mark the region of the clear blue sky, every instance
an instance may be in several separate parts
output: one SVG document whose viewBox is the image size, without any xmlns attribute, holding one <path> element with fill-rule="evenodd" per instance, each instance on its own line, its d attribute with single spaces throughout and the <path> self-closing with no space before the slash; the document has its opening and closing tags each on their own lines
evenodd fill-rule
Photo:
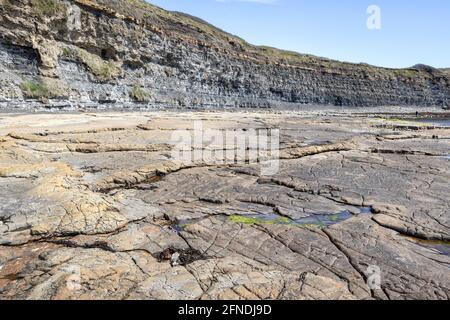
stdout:
<svg viewBox="0 0 450 320">
<path fill-rule="evenodd" d="M 265 45 L 351 62 L 363 62 L 386 67 L 408 67 L 420 62 L 437 67 L 450 67 L 450 0 L 274 0 L 149 0 L 149 2 L 169 10 L 182 11 L 199 17 L 226 31 L 241 37 L 252 44 Z M 366 23 L 369 15 L 366 11 L 369 5 L 377 5 L 381 10 L 381 30 L 369 30 Z"/>
</svg>

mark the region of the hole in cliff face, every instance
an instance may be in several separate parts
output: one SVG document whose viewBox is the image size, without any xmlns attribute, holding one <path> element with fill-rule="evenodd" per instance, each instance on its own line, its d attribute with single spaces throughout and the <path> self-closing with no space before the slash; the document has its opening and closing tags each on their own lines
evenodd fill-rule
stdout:
<svg viewBox="0 0 450 320">
<path fill-rule="evenodd" d="M 163 63 L 164 64 L 167 66 L 174 68 L 179 68 L 180 62 L 181 62 L 181 58 L 170 52 L 169 52 L 165 55 Z"/>
<path fill-rule="evenodd" d="M 338 96 L 335 99 L 334 105 L 337 106 L 343 106 L 344 102 L 342 97 Z"/>
<path fill-rule="evenodd" d="M 37 50 L 31 48 L 19 46 L 8 43 L 0 39 L 0 55 L 2 59 L 2 63 L 7 69 L 16 70 L 22 70 L 26 72 L 26 74 L 34 74 L 38 72 L 37 66 L 39 61 L 39 55 Z"/>
<path fill-rule="evenodd" d="M 101 55 L 102 59 L 107 60 L 117 60 L 117 56 L 115 50 L 111 48 L 104 48 L 102 49 L 101 50 Z"/>
<path fill-rule="evenodd" d="M 133 71 L 138 70 L 144 67 L 144 63 L 143 63 L 139 61 L 127 61 L 123 63 L 123 69 L 125 70 L 129 70 Z"/>
</svg>

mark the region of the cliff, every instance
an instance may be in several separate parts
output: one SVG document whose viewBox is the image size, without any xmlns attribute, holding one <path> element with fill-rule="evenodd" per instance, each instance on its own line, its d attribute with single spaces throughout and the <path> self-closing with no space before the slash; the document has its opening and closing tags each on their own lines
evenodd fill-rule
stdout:
<svg viewBox="0 0 450 320">
<path fill-rule="evenodd" d="M 363 64 L 352 64 L 265 47 L 254 46 L 199 19 L 185 14 L 166 11 L 140 0 L 0 0 L 0 107 L 32 107 L 39 105 L 83 107 L 137 107 L 264 107 L 297 106 L 303 104 L 350 106 L 408 105 L 441 106 L 450 100 L 450 75 L 448 70 L 421 66 L 408 69 L 385 69 Z"/>
</svg>

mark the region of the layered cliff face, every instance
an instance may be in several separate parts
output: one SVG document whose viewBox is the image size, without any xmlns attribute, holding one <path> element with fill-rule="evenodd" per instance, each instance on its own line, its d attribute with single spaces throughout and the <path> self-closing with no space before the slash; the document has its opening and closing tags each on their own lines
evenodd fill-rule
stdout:
<svg viewBox="0 0 450 320">
<path fill-rule="evenodd" d="M 442 105 L 450 101 L 450 79 L 448 71 L 422 67 L 398 70 L 379 68 L 363 64 L 351 64 L 264 47 L 255 47 L 196 18 L 179 13 L 168 12 L 139 0 L 0 0 L 0 103 L 2 108 L 14 106 L 23 107 L 38 104 L 80 107 L 117 106 L 208 107 L 264 107 L 297 106 L 303 104 L 316 104 L 358 106 L 399 105 Z"/>
</svg>

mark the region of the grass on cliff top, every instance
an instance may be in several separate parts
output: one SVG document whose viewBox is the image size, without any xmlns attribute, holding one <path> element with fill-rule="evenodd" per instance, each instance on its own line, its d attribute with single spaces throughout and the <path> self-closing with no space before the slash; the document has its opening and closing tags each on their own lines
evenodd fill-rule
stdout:
<svg viewBox="0 0 450 320">
<path fill-rule="evenodd" d="M 268 57 L 285 60 L 294 63 L 300 63 L 306 66 L 319 66 L 326 71 L 351 69 L 353 71 L 362 71 L 372 75 L 386 76 L 408 78 L 414 78 L 421 74 L 425 75 L 427 74 L 416 69 L 410 68 L 397 69 L 378 67 L 363 63 L 359 64 L 339 61 L 307 54 L 303 54 L 296 52 L 283 50 L 267 46 L 258 46 L 255 48 Z"/>
<path fill-rule="evenodd" d="M 207 35 L 211 38 L 215 38 L 222 41 L 232 41 L 236 43 L 247 44 L 244 40 L 238 37 L 228 33 L 199 18 L 183 13 L 165 10 L 157 6 L 142 0 L 82 0 L 86 5 L 93 4 L 110 9 L 126 17 L 132 17 L 136 19 L 147 21 L 153 26 L 166 28 L 184 35 Z"/>
<path fill-rule="evenodd" d="M 439 70 L 448 76 L 450 76 L 450 68 L 443 68 L 445 69 L 441 69 Z"/>
<path fill-rule="evenodd" d="M 64 4 L 59 0 L 31 0 L 31 4 L 38 14 L 48 16 L 52 16 L 61 13 L 64 9 Z"/>
</svg>

